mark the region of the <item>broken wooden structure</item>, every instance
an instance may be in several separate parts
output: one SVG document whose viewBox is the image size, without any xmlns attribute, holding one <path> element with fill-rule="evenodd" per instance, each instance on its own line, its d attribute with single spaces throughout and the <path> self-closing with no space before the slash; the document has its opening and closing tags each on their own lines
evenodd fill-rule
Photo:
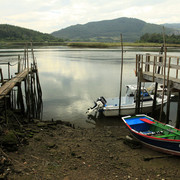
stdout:
<svg viewBox="0 0 180 180">
<path fill-rule="evenodd" d="M 164 54 L 144 54 L 137 54 L 136 57 L 136 75 L 138 78 L 138 88 L 139 92 L 137 96 L 138 96 L 139 99 L 140 97 L 141 83 L 144 82 L 154 82 L 156 83 L 155 90 L 153 106 L 153 111 L 151 112 L 154 112 L 156 106 L 157 88 L 158 83 L 163 84 L 163 87 L 167 87 L 167 95 L 168 97 L 166 109 L 166 118 L 165 123 L 169 123 L 170 102 L 171 92 L 175 91 L 179 93 L 179 98 L 177 114 L 176 127 L 180 129 L 180 75 L 179 71 L 180 69 L 180 65 L 179 63 L 180 57 L 174 56 L 167 56 L 165 52 Z M 140 98 L 139 101 L 137 101 L 136 108 L 136 113 L 141 113 L 139 112 L 140 106 Z M 160 114 L 160 119 L 158 120 L 162 121 L 162 120 L 163 98 L 162 96 L 162 104 Z M 164 96 L 164 89 L 162 95 L 163 96 Z"/>
<path fill-rule="evenodd" d="M 17 61 L 17 72 L 13 76 L 10 71 L 11 67 L 11 62 L 4 62 L 0 63 L 0 75 L 1 80 L 0 81 L 1 85 L 0 90 L 0 101 L 1 105 L 0 108 L 0 112 L 4 110 L 10 109 L 14 111 L 20 111 L 23 115 L 29 119 L 35 118 L 40 119 L 42 119 L 42 109 L 43 105 L 42 100 L 42 94 L 39 77 L 38 72 L 37 63 L 34 54 L 32 46 L 32 42 L 30 51 L 27 47 L 24 50 L 24 54 L 22 58 L 19 54 Z M 1 66 L 8 66 L 8 72 L 4 73 L 2 68 Z M 4 78 L 4 74 L 7 74 L 7 78 Z M 31 52 L 31 59 L 30 61 L 30 57 L 29 52 Z"/>
</svg>

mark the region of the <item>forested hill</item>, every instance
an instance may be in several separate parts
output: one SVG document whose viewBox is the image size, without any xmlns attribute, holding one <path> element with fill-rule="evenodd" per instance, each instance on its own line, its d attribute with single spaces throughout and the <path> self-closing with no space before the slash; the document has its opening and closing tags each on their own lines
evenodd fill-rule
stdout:
<svg viewBox="0 0 180 180">
<path fill-rule="evenodd" d="M 133 42 L 139 40 L 140 36 L 141 36 L 146 33 L 160 33 L 163 31 L 163 27 L 159 25 L 147 23 L 141 20 L 133 18 L 127 18 L 123 17 L 125 18 L 120 18 L 111 20 L 107 20 L 95 22 L 90 22 L 86 24 L 83 25 L 79 24 L 68 27 L 52 33 L 55 37 L 59 37 L 64 39 L 68 39 L 74 41 L 90 41 L 109 42 L 113 42 L 120 41 L 120 36 L 121 32 L 123 35 L 123 40 L 126 42 Z M 173 29 L 166 28 L 166 33 L 173 33 Z"/>
<path fill-rule="evenodd" d="M 35 42 L 56 41 L 61 41 L 61 39 L 59 39 L 49 34 L 45 34 L 40 32 L 16 26 L 4 24 L 0 24 L 0 41 L 31 41 L 31 40 Z"/>
</svg>

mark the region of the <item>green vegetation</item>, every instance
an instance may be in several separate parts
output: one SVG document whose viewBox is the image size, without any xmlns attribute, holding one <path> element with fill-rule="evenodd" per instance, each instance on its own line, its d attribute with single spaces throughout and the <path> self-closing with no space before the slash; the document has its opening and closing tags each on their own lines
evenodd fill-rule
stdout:
<svg viewBox="0 0 180 180">
<path fill-rule="evenodd" d="M 151 34 L 148 33 L 144 34 L 144 35 L 140 37 L 140 41 L 138 42 L 142 42 L 155 43 L 163 43 L 163 36 L 164 35 L 155 33 Z M 172 34 L 173 35 L 165 35 L 165 39 L 166 43 L 173 44 L 180 44 L 180 35 L 176 35 Z"/>
<path fill-rule="evenodd" d="M 74 47 L 95 48 L 105 48 L 116 47 L 120 47 L 121 45 L 120 41 L 119 43 L 110 43 L 106 42 L 108 43 L 96 42 L 70 42 L 65 45 L 69 46 Z M 140 47 L 161 47 L 162 43 L 144 43 L 146 42 L 142 43 L 140 42 L 136 43 L 138 42 L 134 43 L 126 42 L 122 44 L 124 45 L 123 46 Z M 166 46 L 171 47 L 180 47 L 180 44 L 166 44 Z"/>
<path fill-rule="evenodd" d="M 12 42 L 6 41 L 8 42 L 2 41 L 4 42 L 0 41 L 0 48 L 21 48 L 25 46 L 27 42 L 28 43 L 31 41 L 19 42 Z M 33 42 L 33 46 L 57 46 L 66 45 L 66 43 L 62 42 Z"/>
<path fill-rule="evenodd" d="M 90 22 L 86 24 L 83 25 L 79 24 L 71 26 L 68 27 L 52 33 L 53 36 L 65 39 L 69 39 L 69 41 L 76 42 L 119 42 L 120 40 L 120 34 L 124 35 L 123 36 L 123 40 L 126 42 L 133 42 L 138 41 L 141 36 L 146 33 L 161 33 L 163 30 L 163 26 L 147 23 L 141 20 L 133 18 L 127 18 L 123 17 L 125 18 L 120 18 L 112 20 L 107 20 L 95 22 Z M 167 34 L 172 33 L 176 30 L 172 29 L 166 28 L 166 32 Z"/>
<path fill-rule="evenodd" d="M 51 35 L 43 33 L 41 33 L 37 31 L 31 30 L 24 28 L 19 27 L 5 24 L 0 24 L 0 41 L 3 42 L 25 42 L 29 41 L 38 42 L 63 42 L 63 40 L 59 38 L 57 38 Z"/>
</svg>

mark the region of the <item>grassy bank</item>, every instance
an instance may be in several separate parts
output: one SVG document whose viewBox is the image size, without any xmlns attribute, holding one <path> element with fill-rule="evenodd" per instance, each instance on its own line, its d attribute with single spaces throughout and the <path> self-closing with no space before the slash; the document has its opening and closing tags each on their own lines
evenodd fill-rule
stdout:
<svg viewBox="0 0 180 180">
<path fill-rule="evenodd" d="M 77 47 L 82 47 L 97 48 L 105 48 L 116 47 L 120 47 L 121 45 L 121 43 L 111 43 L 95 42 L 70 42 L 66 44 L 68 45 L 66 46 Z M 159 47 L 163 44 L 155 43 L 132 43 L 124 42 L 123 45 L 125 46 L 140 47 Z M 180 47 L 180 44 L 168 44 L 165 46 L 170 47 Z"/>
<path fill-rule="evenodd" d="M 23 48 L 26 44 L 30 42 L 30 41 L 28 42 L 0 42 L 0 48 Z M 66 45 L 66 43 L 62 42 L 33 42 L 33 46 L 59 46 Z"/>
</svg>

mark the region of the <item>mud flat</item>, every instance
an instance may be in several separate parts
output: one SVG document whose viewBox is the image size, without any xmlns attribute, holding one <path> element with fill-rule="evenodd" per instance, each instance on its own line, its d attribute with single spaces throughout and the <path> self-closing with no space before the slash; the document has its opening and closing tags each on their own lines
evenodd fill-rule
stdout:
<svg viewBox="0 0 180 180">
<path fill-rule="evenodd" d="M 56 179 L 63 180 L 79 180 L 124 179 L 140 179 L 147 180 L 156 179 L 160 180 L 167 179 L 172 180 L 180 179 L 180 157 L 171 156 L 154 151 L 138 144 L 133 144 L 126 142 L 126 136 L 130 133 L 122 122 L 119 126 L 106 126 L 99 128 L 90 128 L 88 129 L 75 127 L 69 123 L 57 122 L 40 122 L 36 119 L 34 123 L 26 124 L 23 128 L 23 133 L 19 134 L 15 133 L 15 149 L 10 149 L 6 148 L 7 144 L 3 146 L 0 152 L 1 162 L 1 179 L 24 179 L 28 180 L 35 179 L 52 180 Z"/>
</svg>

